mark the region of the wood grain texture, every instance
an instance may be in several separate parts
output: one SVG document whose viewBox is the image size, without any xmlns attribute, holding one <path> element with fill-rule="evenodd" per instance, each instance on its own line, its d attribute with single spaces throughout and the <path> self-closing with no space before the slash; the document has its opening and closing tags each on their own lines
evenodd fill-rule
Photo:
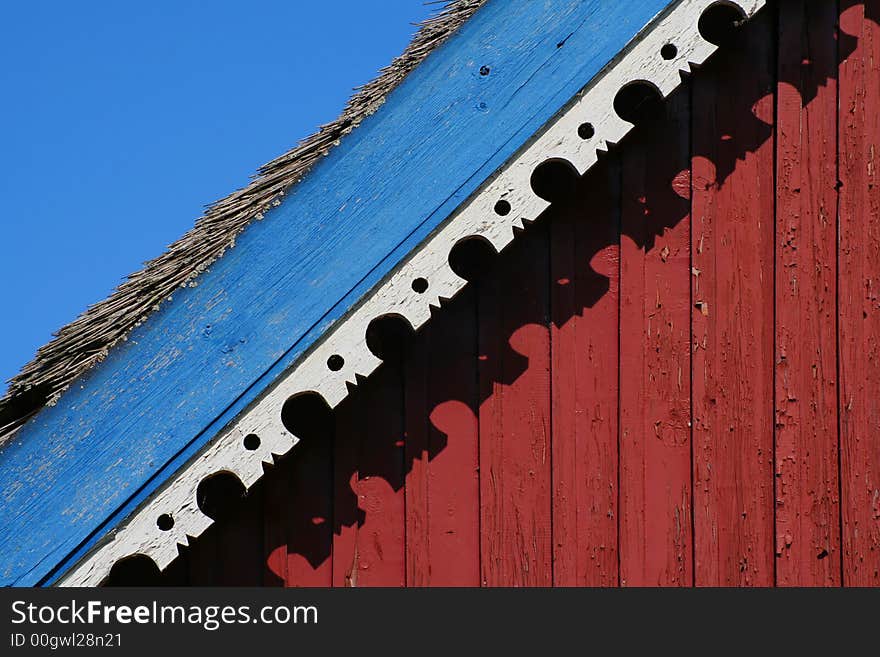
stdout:
<svg viewBox="0 0 880 657">
<path fill-rule="evenodd" d="M 474 289 L 468 289 L 429 327 L 428 341 L 429 351 L 427 420 L 429 424 L 429 496 L 430 586 L 478 586 L 480 582 L 480 537 L 479 427 L 475 411 L 479 406 L 477 382 L 477 297 Z"/>
<path fill-rule="evenodd" d="M 618 356 L 620 252 L 620 167 L 616 157 L 591 172 L 580 184 L 574 198 L 548 212 L 551 235 L 550 285 L 551 289 L 552 411 L 553 443 L 552 447 L 554 580 L 555 586 L 616 586 L 618 582 L 618 376 Z"/>
<path fill-rule="evenodd" d="M 634 135 L 623 150 L 623 187 L 620 295 L 620 578 L 623 586 L 686 586 L 692 583 L 690 408 L 690 189 L 689 106 L 687 94 L 678 93 L 667 102 L 667 117 L 662 130 L 646 130 Z"/>
<path fill-rule="evenodd" d="M 842 490 L 843 583 L 848 586 L 879 586 L 880 582 L 880 231 L 880 112 L 877 107 L 880 96 L 880 0 L 842 0 L 840 4 L 841 56 L 839 79 L 839 176 L 840 180 L 839 307 L 840 445 Z M 854 39 L 854 51 L 850 53 L 846 44 Z"/>
<path fill-rule="evenodd" d="M 774 580 L 773 509 L 774 203 L 774 73 L 768 65 L 775 58 L 775 19 L 769 12 L 759 17 L 693 81 L 692 284 L 694 505 L 695 581 L 698 586 L 770 586 Z"/>
<path fill-rule="evenodd" d="M 347 425 L 352 444 L 351 451 L 357 453 L 356 473 L 349 478 L 338 469 L 337 476 L 343 475 L 337 487 L 350 485 L 356 499 L 358 521 L 353 525 L 354 536 L 343 549 L 334 553 L 334 560 L 341 558 L 341 581 L 350 586 L 404 586 L 406 582 L 406 565 L 405 548 L 406 516 L 404 482 L 403 379 L 399 365 L 389 363 L 376 373 L 376 385 L 363 389 L 362 394 L 354 395 L 356 413 L 351 424 Z"/>
<path fill-rule="evenodd" d="M 0 582 L 26 584 L 41 582 L 60 562 L 80 556 L 102 533 L 128 514 L 245 407 L 420 242 L 614 56 L 669 0 L 646 0 L 609 4 L 597 0 L 544 3 L 508 0 L 489 2 L 449 41 L 414 71 L 374 114 L 317 165 L 263 221 L 254 223 L 193 287 L 182 289 L 62 397 L 58 404 L 41 412 L 0 454 L 0 482 L 5 502 L 0 520 L 11 529 L 0 538 L 0 549 L 16 556 L 0 571 Z M 493 74 L 480 76 L 480 66 L 489 65 Z"/>
<path fill-rule="evenodd" d="M 317 587 L 330 586 L 332 582 L 332 563 L 331 554 L 333 530 L 333 434 L 321 436 L 315 436 L 267 475 L 264 490 L 264 506 L 265 522 L 264 535 L 266 570 L 265 585 L 281 584 L 290 587 Z"/>
<path fill-rule="evenodd" d="M 836 69 L 835 4 L 782 0 L 779 6 L 779 32 L 776 258 L 776 364 L 775 368 L 776 474 L 776 531 L 777 583 L 781 585 L 839 585 L 841 568 L 838 463 L 836 288 L 837 195 L 836 146 L 837 116 L 837 81 L 822 74 Z"/>
<path fill-rule="evenodd" d="M 358 529 L 363 520 L 364 513 L 359 502 L 358 494 L 360 447 L 360 427 L 359 406 L 355 397 L 350 397 L 336 409 L 334 428 L 335 432 L 333 460 L 334 473 L 333 477 L 334 491 L 333 497 L 334 529 L 332 551 L 332 583 L 334 587 L 357 587 L 359 582 L 358 537 Z"/>
<path fill-rule="evenodd" d="M 406 476 L 407 548 L 407 586 L 478 586 L 480 581 L 479 500 L 479 436 L 475 411 L 477 407 L 476 298 L 473 289 L 467 289 L 437 315 L 417 339 L 406 369 L 406 435 L 408 472 Z"/>
<path fill-rule="evenodd" d="M 437 318 L 424 329 L 405 366 L 405 408 L 404 412 L 405 444 L 405 459 L 409 466 L 405 476 L 406 544 L 405 548 L 406 564 L 406 584 L 410 587 L 422 587 L 430 585 L 432 578 L 432 562 L 430 478 L 431 432 L 427 416 L 429 404 L 430 348 L 429 343 Z"/>
<path fill-rule="evenodd" d="M 498 265 L 479 285 L 479 391 L 482 402 L 479 411 L 480 450 L 481 550 L 482 585 L 487 586 L 550 586 L 552 581 L 551 506 L 551 463 L 550 342 L 547 324 L 549 309 L 549 288 L 547 284 L 549 239 L 547 223 L 539 222 L 527 229 L 527 233 L 500 256 Z"/>
<path fill-rule="evenodd" d="M 376 375 L 376 385 L 366 388 L 356 398 L 360 405 L 359 425 L 354 429 L 359 438 L 358 475 L 356 486 L 358 506 L 363 512 L 363 521 L 357 525 L 356 552 L 357 586 L 404 586 L 406 582 L 404 461 L 405 447 L 403 423 L 403 381 L 400 366 L 395 363 L 386 363 Z"/>
</svg>

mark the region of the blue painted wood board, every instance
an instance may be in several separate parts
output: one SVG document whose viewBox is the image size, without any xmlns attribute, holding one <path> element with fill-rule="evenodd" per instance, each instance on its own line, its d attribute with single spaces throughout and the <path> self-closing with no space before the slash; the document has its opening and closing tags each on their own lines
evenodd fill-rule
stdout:
<svg viewBox="0 0 880 657">
<path fill-rule="evenodd" d="M 435 52 L 391 94 L 384 105 L 324 158 L 279 206 L 242 233 L 235 246 L 198 279 L 196 287 L 182 289 L 68 391 L 55 406 L 42 410 L 0 454 L 0 556 L 0 580 L 5 586 L 50 583 L 139 504 L 312 345 L 330 325 L 355 304 L 614 57 L 655 16 L 671 3 L 667 0 L 491 0 L 454 36 Z M 492 69 L 488 77 L 478 74 L 484 64 Z"/>
</svg>

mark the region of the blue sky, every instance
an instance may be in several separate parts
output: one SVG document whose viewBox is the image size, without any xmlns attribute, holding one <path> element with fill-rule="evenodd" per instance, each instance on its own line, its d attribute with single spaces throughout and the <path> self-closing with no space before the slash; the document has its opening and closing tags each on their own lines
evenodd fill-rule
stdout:
<svg viewBox="0 0 880 657">
<path fill-rule="evenodd" d="M 0 389 L 61 326 L 110 293 L 117 284 L 187 230 L 208 203 L 243 185 L 260 165 L 285 151 L 321 124 L 336 117 L 355 86 L 365 83 L 404 49 L 415 29 L 411 23 L 425 19 L 433 10 L 418 0 L 306 2 L 301 0 L 243 0 L 124 2 L 51 2 L 5 3 L 0 28 L 0 186 L 2 230 L 0 265 L 4 300 L 0 314 Z"/>
</svg>

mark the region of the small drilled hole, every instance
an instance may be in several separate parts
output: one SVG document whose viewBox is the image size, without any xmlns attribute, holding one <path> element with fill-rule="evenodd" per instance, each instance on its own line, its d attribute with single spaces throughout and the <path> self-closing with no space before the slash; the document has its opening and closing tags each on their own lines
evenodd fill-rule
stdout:
<svg viewBox="0 0 880 657">
<path fill-rule="evenodd" d="M 248 434 L 243 440 L 243 445 L 247 450 L 252 451 L 257 450 L 261 443 L 259 436 L 255 434 Z"/>
<path fill-rule="evenodd" d="M 676 46 L 670 43 L 663 46 L 661 50 L 661 55 L 664 60 L 671 60 L 675 59 L 678 54 L 678 50 Z"/>
<path fill-rule="evenodd" d="M 427 291 L 429 286 L 428 281 L 424 278 L 419 277 L 412 281 L 412 288 L 416 293 L 421 294 Z"/>
<path fill-rule="evenodd" d="M 337 354 L 334 354 L 328 358 L 327 363 L 327 367 L 332 371 L 337 371 L 341 370 L 345 362 L 343 357 Z"/>
<path fill-rule="evenodd" d="M 488 76 L 490 72 L 490 68 L 489 67 L 484 65 L 480 68 L 479 72 L 481 76 Z"/>
<path fill-rule="evenodd" d="M 494 212 L 500 216 L 504 216 L 508 215 L 511 211 L 511 206 L 509 202 L 502 199 L 497 202 L 494 207 Z"/>
<path fill-rule="evenodd" d="M 582 123 L 578 128 L 578 134 L 580 138 L 584 140 L 588 140 L 594 137 L 595 133 L 594 126 L 590 123 Z"/>
<path fill-rule="evenodd" d="M 174 525 L 174 520 L 171 515 L 167 514 L 163 514 L 158 517 L 157 522 L 157 527 L 162 531 L 168 531 L 172 529 Z"/>
</svg>

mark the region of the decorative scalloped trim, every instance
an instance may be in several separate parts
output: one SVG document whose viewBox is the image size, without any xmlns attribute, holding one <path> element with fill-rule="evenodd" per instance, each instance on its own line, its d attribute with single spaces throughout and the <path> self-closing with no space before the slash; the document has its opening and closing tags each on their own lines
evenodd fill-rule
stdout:
<svg viewBox="0 0 880 657">
<path fill-rule="evenodd" d="M 467 283 L 452 271 L 448 259 L 454 245 L 467 238 L 486 238 L 499 252 L 515 239 L 514 229 L 536 220 L 550 204 L 533 193 L 529 179 L 538 165 L 551 160 L 567 160 L 581 176 L 597 162 L 597 151 L 605 151 L 624 137 L 633 126 L 614 112 L 614 99 L 619 91 L 633 82 L 648 82 L 666 98 L 681 82 L 681 74 L 702 63 L 718 48 L 701 37 L 697 21 L 706 9 L 717 4 L 739 7 L 749 19 L 764 6 L 766 0 L 681 0 L 644 29 L 622 55 L 595 78 L 561 112 L 493 176 L 355 309 L 337 323 L 306 355 L 135 512 L 110 541 L 97 546 L 57 583 L 62 586 L 99 586 L 117 561 L 135 555 L 149 556 L 163 571 L 178 555 L 178 547 L 201 535 L 213 522 L 197 506 L 197 488 L 202 481 L 223 471 L 235 474 L 248 490 L 263 474 L 263 465 L 288 452 L 299 440 L 283 427 L 281 416 L 285 401 L 304 393 L 318 393 L 334 408 L 347 396 L 349 387 L 370 374 L 382 363 L 366 346 L 365 334 L 371 321 L 389 315 L 404 317 L 417 330 L 429 320 L 432 307 L 440 307 L 441 300 L 452 299 Z M 660 50 L 672 42 L 678 51 L 672 60 L 665 60 Z M 581 138 L 578 128 L 587 122 L 592 125 L 594 134 L 588 139 Z M 259 447 L 248 450 L 243 441 L 251 433 L 259 437 Z M 429 285 L 423 293 L 414 291 L 412 281 L 425 278 Z M 162 530 L 157 521 L 160 516 L 171 516 L 172 527 Z M 507 203 L 503 216 L 495 210 L 500 200 Z M 335 372 L 328 367 L 329 358 L 339 356 L 334 362 Z"/>
</svg>

